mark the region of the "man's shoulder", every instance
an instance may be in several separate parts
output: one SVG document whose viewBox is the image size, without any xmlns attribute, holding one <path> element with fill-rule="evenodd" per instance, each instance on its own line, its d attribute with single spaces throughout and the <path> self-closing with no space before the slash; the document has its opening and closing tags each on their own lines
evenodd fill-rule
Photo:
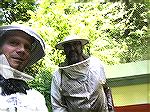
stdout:
<svg viewBox="0 0 150 112">
<path fill-rule="evenodd" d="M 91 55 L 90 60 L 95 60 L 100 61 L 100 59 L 94 56 L 92 56 Z"/>
<path fill-rule="evenodd" d="M 58 83 L 61 79 L 61 69 L 57 68 L 56 68 L 52 76 L 52 80 L 54 81 L 58 81 Z"/>
<path fill-rule="evenodd" d="M 42 93 L 38 91 L 33 88 L 28 90 L 27 91 L 27 95 L 37 98 L 43 98 L 44 97 Z"/>
<path fill-rule="evenodd" d="M 94 61 L 98 63 L 102 63 L 102 61 L 98 58 L 94 56 L 91 56 L 90 59 L 92 61 Z"/>
<path fill-rule="evenodd" d="M 90 60 L 91 65 L 96 66 L 104 66 L 103 62 L 98 58 L 94 56 L 92 56 L 91 55 Z"/>
</svg>

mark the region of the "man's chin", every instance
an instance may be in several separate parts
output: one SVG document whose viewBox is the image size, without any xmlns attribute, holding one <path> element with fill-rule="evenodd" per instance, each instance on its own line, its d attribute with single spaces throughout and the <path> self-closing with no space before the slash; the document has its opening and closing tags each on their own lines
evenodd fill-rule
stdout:
<svg viewBox="0 0 150 112">
<path fill-rule="evenodd" d="M 11 64 L 10 66 L 15 69 L 20 71 L 24 70 L 23 69 L 22 65 L 18 64 Z"/>
</svg>

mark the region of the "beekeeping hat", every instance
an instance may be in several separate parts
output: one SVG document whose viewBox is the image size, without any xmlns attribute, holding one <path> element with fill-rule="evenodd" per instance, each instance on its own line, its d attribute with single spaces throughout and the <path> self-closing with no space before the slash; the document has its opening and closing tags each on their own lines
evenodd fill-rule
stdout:
<svg viewBox="0 0 150 112">
<path fill-rule="evenodd" d="M 45 44 L 42 38 L 35 32 L 31 29 L 30 28 L 19 25 L 17 26 L 11 25 L 9 26 L 0 26 L 0 38 L 2 38 L 4 34 L 5 34 L 9 31 L 11 31 L 15 33 L 15 31 L 22 31 L 27 34 L 31 36 L 30 37 L 34 40 L 33 44 L 32 48 L 33 46 L 32 52 L 31 50 L 31 55 L 29 61 L 30 62 L 26 65 L 29 66 L 35 63 L 42 58 L 45 54 L 44 50 L 45 48 Z"/>
<path fill-rule="evenodd" d="M 75 42 L 76 41 L 80 41 L 82 45 L 82 46 L 90 42 L 88 41 L 90 40 L 80 38 L 78 35 L 70 35 L 68 36 L 64 39 L 65 40 L 59 43 L 55 46 L 57 48 L 55 49 L 63 50 L 64 50 L 64 49 L 63 45 L 67 43 Z"/>
</svg>

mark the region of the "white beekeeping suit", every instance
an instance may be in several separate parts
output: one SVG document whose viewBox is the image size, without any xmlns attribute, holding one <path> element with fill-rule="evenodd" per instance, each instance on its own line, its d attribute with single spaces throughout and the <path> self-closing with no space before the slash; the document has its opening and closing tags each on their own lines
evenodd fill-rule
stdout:
<svg viewBox="0 0 150 112">
<path fill-rule="evenodd" d="M 94 57 L 91 57 L 83 61 L 69 66 L 59 67 L 59 70 L 56 70 L 56 71 L 53 75 L 52 83 L 51 88 L 54 91 L 51 91 L 51 96 L 53 112 L 109 112 L 108 110 L 107 103 L 105 95 L 102 84 L 105 84 L 106 80 L 103 66 L 100 61 L 100 60 Z"/>
<path fill-rule="evenodd" d="M 43 95 L 39 92 L 34 89 L 30 89 L 26 90 L 26 92 L 27 94 L 20 93 L 18 92 L 13 94 L 7 95 L 3 95 L 2 92 L 2 79 L 0 79 L 0 112 L 48 112 L 48 110 L 45 104 L 45 100 Z M 26 74 L 14 69 L 10 67 L 7 61 L 7 60 L 4 55 L 0 55 L 0 75 L 7 80 L 8 79 L 12 78 L 13 79 L 18 79 L 26 81 L 29 80 L 31 80 L 34 79 L 30 76 Z"/>
</svg>

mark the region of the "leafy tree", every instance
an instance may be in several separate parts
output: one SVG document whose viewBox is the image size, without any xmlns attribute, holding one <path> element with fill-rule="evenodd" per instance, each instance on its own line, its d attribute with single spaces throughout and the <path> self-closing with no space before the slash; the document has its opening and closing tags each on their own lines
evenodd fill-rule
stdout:
<svg viewBox="0 0 150 112">
<path fill-rule="evenodd" d="M 0 2 L 0 24 L 6 23 L 4 24 L 10 24 L 15 21 L 15 22 L 20 21 L 26 22 L 30 19 L 32 18 L 29 16 L 32 16 L 28 13 L 27 12 L 28 10 L 32 10 L 32 12 L 35 8 L 34 1 L 32 0 L 31 1 L 25 0 L 16 0 L 18 1 L 14 0 L 16 1 L 8 0 L 2 0 L 2 2 Z"/>
</svg>

